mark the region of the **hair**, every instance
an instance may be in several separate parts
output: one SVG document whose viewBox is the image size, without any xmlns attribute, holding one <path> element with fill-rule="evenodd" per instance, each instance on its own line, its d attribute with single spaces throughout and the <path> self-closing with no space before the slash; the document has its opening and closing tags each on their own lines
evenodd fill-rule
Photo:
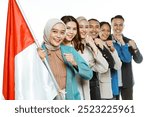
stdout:
<svg viewBox="0 0 150 117">
<path fill-rule="evenodd" d="M 109 27 L 111 31 L 111 25 L 107 22 L 103 21 L 101 22 L 100 23 L 100 27 L 101 27 L 105 24 L 107 24 Z"/>
<path fill-rule="evenodd" d="M 105 24 L 107 24 L 108 25 L 110 29 L 110 34 L 111 32 L 111 25 L 107 22 L 103 21 L 101 22 L 100 23 L 100 28 Z M 111 33 L 107 39 L 108 40 L 112 40 L 111 35 Z"/>
<path fill-rule="evenodd" d="M 87 21 L 93 21 L 91 20 L 98 22 L 98 23 L 100 22 L 96 19 L 92 18 Z"/>
<path fill-rule="evenodd" d="M 73 45 L 74 43 L 74 47 L 77 51 L 81 50 L 79 51 L 83 52 L 83 44 L 81 42 L 81 37 L 79 31 L 79 25 L 76 19 L 72 16 L 68 15 L 69 16 L 64 16 L 60 19 L 66 24 L 71 21 L 75 22 L 77 26 L 77 33 L 73 39 L 72 38 Z"/>
<path fill-rule="evenodd" d="M 111 18 L 111 23 L 114 19 L 118 18 L 123 20 L 124 22 L 124 19 L 122 15 L 117 15 Z"/>
</svg>

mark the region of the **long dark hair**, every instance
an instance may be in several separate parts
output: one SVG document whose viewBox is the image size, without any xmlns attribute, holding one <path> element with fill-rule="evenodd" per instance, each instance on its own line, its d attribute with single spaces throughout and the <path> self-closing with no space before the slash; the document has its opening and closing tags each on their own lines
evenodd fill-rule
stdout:
<svg viewBox="0 0 150 117">
<path fill-rule="evenodd" d="M 66 24 L 71 21 L 75 22 L 77 26 L 77 33 L 73 39 L 72 38 L 73 45 L 74 43 L 74 47 L 77 51 L 81 50 L 79 51 L 83 52 L 83 48 L 84 48 L 83 44 L 81 42 L 81 37 L 79 31 L 79 25 L 76 19 L 72 16 L 71 16 L 67 15 L 69 16 L 64 16 L 60 19 Z"/>
</svg>

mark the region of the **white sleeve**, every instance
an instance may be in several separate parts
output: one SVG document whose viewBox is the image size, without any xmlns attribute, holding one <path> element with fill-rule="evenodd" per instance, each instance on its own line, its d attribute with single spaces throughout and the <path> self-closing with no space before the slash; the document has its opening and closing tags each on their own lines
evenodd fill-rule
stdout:
<svg viewBox="0 0 150 117">
<path fill-rule="evenodd" d="M 116 48 L 114 52 L 111 52 L 112 56 L 114 59 L 115 63 L 114 68 L 115 70 L 119 70 L 121 68 L 122 64 L 121 60 L 120 59 L 116 50 Z"/>
</svg>

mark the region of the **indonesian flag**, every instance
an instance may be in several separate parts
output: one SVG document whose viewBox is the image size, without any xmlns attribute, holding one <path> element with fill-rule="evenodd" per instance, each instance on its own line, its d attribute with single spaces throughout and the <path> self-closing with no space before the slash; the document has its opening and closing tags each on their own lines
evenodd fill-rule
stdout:
<svg viewBox="0 0 150 117">
<path fill-rule="evenodd" d="M 9 0 L 8 11 L 7 23 L 6 32 L 5 53 L 4 63 L 3 84 L 3 95 L 6 100 L 10 100 L 19 99 L 23 100 L 28 99 L 30 100 L 35 99 L 43 99 L 43 100 L 47 99 L 51 100 L 52 99 L 57 95 L 57 91 L 55 86 L 52 80 L 52 76 L 47 69 L 41 60 L 37 52 L 37 47 L 35 43 L 34 39 L 18 6 L 15 0 Z"/>
</svg>

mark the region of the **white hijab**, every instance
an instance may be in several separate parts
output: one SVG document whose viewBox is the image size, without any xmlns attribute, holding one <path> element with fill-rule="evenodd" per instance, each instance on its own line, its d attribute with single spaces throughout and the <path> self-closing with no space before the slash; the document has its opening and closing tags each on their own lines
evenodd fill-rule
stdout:
<svg viewBox="0 0 150 117">
<path fill-rule="evenodd" d="M 49 19 L 46 24 L 44 30 L 44 35 L 43 36 L 45 45 L 47 49 L 54 50 L 57 48 L 58 48 L 60 47 L 55 47 L 51 45 L 49 41 L 50 35 L 50 33 L 52 29 L 56 24 L 60 23 L 64 25 L 66 30 L 66 25 L 63 23 L 64 22 L 58 19 L 52 18 L 54 19 Z"/>
</svg>

